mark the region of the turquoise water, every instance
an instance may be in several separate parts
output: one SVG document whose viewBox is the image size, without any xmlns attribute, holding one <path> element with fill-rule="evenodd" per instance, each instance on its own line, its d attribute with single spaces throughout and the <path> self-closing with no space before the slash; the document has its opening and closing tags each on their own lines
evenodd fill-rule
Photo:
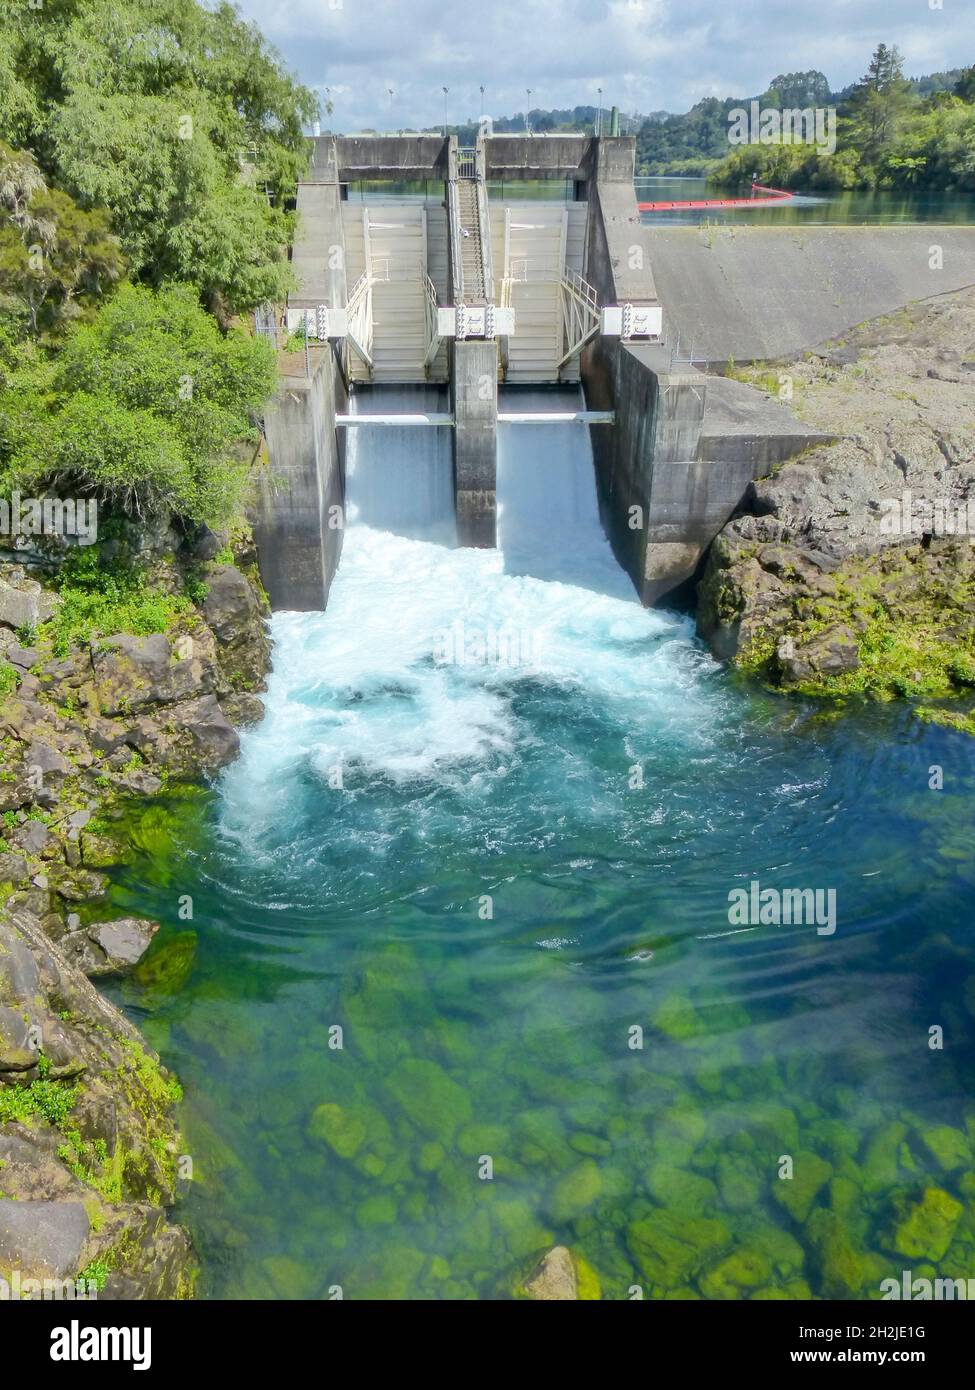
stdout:
<svg viewBox="0 0 975 1390">
<path fill-rule="evenodd" d="M 949 731 L 920 726 L 902 706 L 851 708 L 839 719 L 737 683 L 713 662 L 684 616 L 640 609 L 599 531 L 585 431 L 505 426 L 501 459 L 501 552 L 471 552 L 353 524 L 326 614 L 275 616 L 275 665 L 264 724 L 245 735 L 242 757 L 207 797 L 176 810 L 172 845 L 126 871 L 116 905 L 160 917 L 157 986 L 124 985 L 122 1002 L 186 1085 L 185 1129 L 195 1171 L 178 1210 L 202 1256 L 204 1296 L 393 1298 L 509 1298 L 539 1252 L 564 1241 L 593 1268 L 605 1297 L 877 1297 L 883 1277 L 974 1274 L 972 1040 L 975 991 L 972 743 Z M 755 879 L 764 887 L 836 889 L 836 931 L 729 923 L 729 892 Z M 360 444 L 360 495 L 401 488 L 396 450 Z M 193 921 L 179 921 L 179 900 L 192 895 Z M 929 788 L 932 764 L 944 767 L 944 789 Z M 944 1028 L 943 1048 L 928 1046 L 931 1026 Z"/>
</svg>

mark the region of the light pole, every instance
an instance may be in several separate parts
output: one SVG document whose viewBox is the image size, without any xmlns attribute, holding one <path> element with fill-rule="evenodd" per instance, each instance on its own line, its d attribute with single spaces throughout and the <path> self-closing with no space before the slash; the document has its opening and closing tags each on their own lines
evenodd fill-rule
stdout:
<svg viewBox="0 0 975 1390">
<path fill-rule="evenodd" d="M 445 139 L 447 136 L 448 110 L 448 103 L 447 101 L 449 88 L 443 85 L 442 90 L 444 94 L 444 121 L 443 134 Z"/>
<path fill-rule="evenodd" d="M 601 133 L 602 105 L 602 87 L 597 88 L 598 97 L 597 116 L 595 134 L 600 137 Z"/>
<path fill-rule="evenodd" d="M 527 99 L 527 103 L 525 117 L 525 125 L 526 133 L 531 133 L 530 116 L 532 89 L 526 89 Z"/>
</svg>

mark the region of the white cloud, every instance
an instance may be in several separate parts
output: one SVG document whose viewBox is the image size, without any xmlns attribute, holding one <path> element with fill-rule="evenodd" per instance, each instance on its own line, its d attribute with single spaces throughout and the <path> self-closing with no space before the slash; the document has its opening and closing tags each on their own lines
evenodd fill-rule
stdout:
<svg viewBox="0 0 975 1390">
<path fill-rule="evenodd" d="M 749 0 L 720 4 L 713 0 L 477 0 L 460 7 L 440 0 L 238 0 L 240 7 L 281 51 L 290 67 L 309 85 L 330 89 L 335 103 L 334 128 L 353 131 L 368 126 L 433 125 L 443 120 L 443 85 L 449 86 L 448 109 L 451 122 L 480 116 L 479 84 L 486 86 L 486 110 L 497 116 L 523 111 L 529 86 L 534 107 L 565 107 L 594 102 L 600 85 L 606 102 L 628 109 L 681 111 L 706 94 L 745 96 L 760 92 L 775 73 L 818 67 L 838 89 L 861 75 L 877 42 L 898 43 L 912 74 L 963 65 L 975 60 L 966 0 L 944 0 L 944 9 L 930 10 L 924 0 L 790 0 Z"/>
</svg>

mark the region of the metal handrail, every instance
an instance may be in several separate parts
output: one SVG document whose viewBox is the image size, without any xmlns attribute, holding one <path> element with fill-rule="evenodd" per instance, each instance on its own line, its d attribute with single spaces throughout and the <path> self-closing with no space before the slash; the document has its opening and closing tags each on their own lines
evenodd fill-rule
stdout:
<svg viewBox="0 0 975 1390">
<path fill-rule="evenodd" d="M 428 367 L 434 360 L 439 350 L 441 340 L 438 329 L 438 308 L 439 302 L 436 288 L 428 273 L 424 272 L 423 280 L 425 295 L 424 301 L 425 313 L 427 348 L 424 359 L 424 368 Z"/>
</svg>

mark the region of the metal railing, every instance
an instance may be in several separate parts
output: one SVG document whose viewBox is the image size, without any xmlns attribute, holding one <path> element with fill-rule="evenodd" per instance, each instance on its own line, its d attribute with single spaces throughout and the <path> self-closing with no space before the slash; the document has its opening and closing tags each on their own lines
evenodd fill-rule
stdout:
<svg viewBox="0 0 975 1390">
<path fill-rule="evenodd" d="M 583 277 L 573 270 L 565 269 L 562 276 L 560 297 L 562 317 L 564 354 L 558 365 L 561 370 L 600 330 L 601 317 L 597 292 Z"/>
<path fill-rule="evenodd" d="M 426 340 L 427 345 L 424 361 L 424 368 L 428 369 L 438 354 L 441 342 L 438 325 L 438 297 L 436 289 L 428 273 L 424 273 L 424 297 Z"/>
<path fill-rule="evenodd" d="M 373 345 L 373 326 L 372 293 L 374 278 L 369 272 L 364 272 L 355 283 L 347 301 L 346 375 L 351 376 L 350 348 L 356 352 L 371 372 L 373 365 L 372 349 Z"/>
</svg>

